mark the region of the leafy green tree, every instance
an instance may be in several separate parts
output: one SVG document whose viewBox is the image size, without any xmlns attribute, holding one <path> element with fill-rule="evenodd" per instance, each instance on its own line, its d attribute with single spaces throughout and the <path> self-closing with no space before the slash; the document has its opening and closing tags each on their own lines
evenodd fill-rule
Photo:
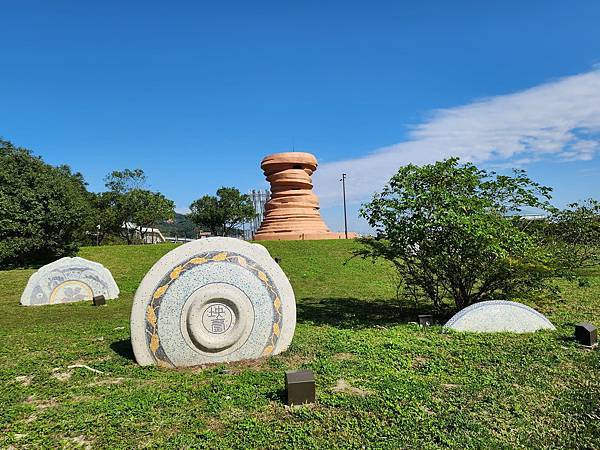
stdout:
<svg viewBox="0 0 600 450">
<path fill-rule="evenodd" d="M 536 292 L 552 290 L 549 282 L 551 257 L 539 246 L 535 238 L 518 228 L 509 216 L 526 207 L 549 210 L 550 188 L 539 185 L 527 177 L 525 172 L 518 170 L 509 176 L 484 171 L 469 163 L 459 164 L 457 157 L 424 166 L 408 165 L 400 168 L 380 193 L 362 207 L 361 214 L 375 230 L 375 236 L 362 239 L 363 247 L 357 254 L 364 257 L 387 259 L 393 263 L 405 288 L 413 295 L 419 297 L 424 294 L 439 308 L 445 299 L 452 299 L 458 309 L 483 300 L 522 297 Z"/>
<path fill-rule="evenodd" d="M 163 194 L 144 189 L 147 178 L 142 169 L 126 169 L 122 171 L 114 171 L 105 178 L 105 184 L 109 191 L 97 195 L 95 204 L 97 208 L 96 213 L 100 227 L 101 236 L 104 237 L 108 234 L 119 233 L 130 245 L 139 239 L 143 240 L 147 232 L 146 228 L 154 228 L 155 224 L 170 219 L 174 216 L 174 202 L 166 198 Z"/>
<path fill-rule="evenodd" d="M 581 268 L 587 268 L 596 266 L 600 264 L 600 201 L 591 198 L 582 202 L 569 204 L 566 209 L 556 211 L 548 220 L 548 225 L 544 228 L 545 240 L 560 254 L 563 267 L 575 271 Z"/>
<path fill-rule="evenodd" d="M 118 202 L 121 194 L 117 194 L 111 191 L 104 192 L 92 194 L 91 205 L 92 203 L 92 216 L 90 229 L 93 230 L 94 242 L 99 245 L 105 242 L 106 238 L 110 236 L 118 236 L 120 241 L 123 221 L 119 211 Z"/>
<path fill-rule="evenodd" d="M 241 194 L 237 188 L 229 187 L 223 187 L 218 189 L 215 196 L 206 195 L 194 201 L 190 206 L 191 213 L 189 215 L 190 219 L 200 227 L 207 229 L 214 235 L 228 236 L 238 227 L 245 222 L 255 217 L 256 213 L 251 201 L 250 195 L 245 194 Z"/>
<path fill-rule="evenodd" d="M 146 187 L 147 177 L 142 169 L 125 169 L 122 171 L 112 171 L 105 179 L 105 186 L 110 191 L 116 193 L 126 193 L 136 189 L 142 189 Z"/>
<path fill-rule="evenodd" d="M 75 253 L 86 231 L 85 224 L 89 223 L 89 217 L 91 209 L 85 183 L 80 173 L 72 173 L 67 165 L 56 167 L 47 164 L 24 148 L 16 147 L 8 141 L 0 140 L 0 219 L 0 267 L 19 266 L 45 262 Z"/>
<path fill-rule="evenodd" d="M 133 189 L 125 194 L 123 198 L 124 202 L 122 211 L 127 214 L 127 223 L 135 224 L 137 233 L 142 240 L 144 239 L 148 228 L 153 228 L 157 223 L 174 217 L 174 211 L 175 205 L 173 201 L 168 199 L 161 193 L 142 189 Z"/>
</svg>

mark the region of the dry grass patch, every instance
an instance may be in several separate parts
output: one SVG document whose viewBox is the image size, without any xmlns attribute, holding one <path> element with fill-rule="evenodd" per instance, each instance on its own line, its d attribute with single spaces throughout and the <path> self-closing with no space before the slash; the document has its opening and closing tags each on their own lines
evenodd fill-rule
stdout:
<svg viewBox="0 0 600 450">
<path fill-rule="evenodd" d="M 110 378 L 104 379 L 97 381 L 88 384 L 88 386 L 96 386 L 115 385 L 122 384 L 125 380 L 126 379 L 122 377 L 119 377 L 115 378 Z M 149 383 L 139 383 L 142 384 L 151 384 Z"/>
<path fill-rule="evenodd" d="M 71 371 L 65 372 L 60 372 L 56 371 L 51 374 L 51 378 L 52 377 L 62 382 L 66 382 L 67 381 L 71 378 L 72 374 L 72 372 Z"/>
<path fill-rule="evenodd" d="M 345 352 L 341 352 L 333 355 L 332 359 L 338 361 L 351 361 L 356 359 L 356 356 L 353 354 Z"/>
<path fill-rule="evenodd" d="M 22 376 L 19 376 L 15 377 L 15 381 L 20 383 L 24 386 L 29 386 L 31 383 L 34 377 L 34 375 L 26 375 Z"/>
<path fill-rule="evenodd" d="M 411 368 L 416 369 L 417 369 L 425 365 L 425 364 L 431 359 L 426 357 L 421 356 L 417 356 L 412 360 L 411 364 Z"/>
<path fill-rule="evenodd" d="M 42 410 L 55 407 L 59 405 L 59 404 L 56 400 L 52 399 L 47 400 L 37 399 L 33 396 L 29 396 L 24 402 L 26 404 L 34 406 L 39 410 Z"/>
<path fill-rule="evenodd" d="M 462 385 L 458 384 L 446 383 L 442 383 L 440 386 L 446 390 L 455 389 L 462 387 Z"/>
<path fill-rule="evenodd" d="M 341 393 L 359 396 L 361 397 L 365 397 L 371 393 L 371 391 L 351 386 L 348 382 L 343 379 L 339 379 L 335 387 L 333 387 L 332 391 L 337 393 Z"/>
<path fill-rule="evenodd" d="M 65 439 L 65 448 L 69 448 L 74 446 L 74 448 L 83 448 L 88 450 L 93 448 L 94 439 L 88 437 L 84 435 L 80 435 L 78 436 Z"/>
</svg>

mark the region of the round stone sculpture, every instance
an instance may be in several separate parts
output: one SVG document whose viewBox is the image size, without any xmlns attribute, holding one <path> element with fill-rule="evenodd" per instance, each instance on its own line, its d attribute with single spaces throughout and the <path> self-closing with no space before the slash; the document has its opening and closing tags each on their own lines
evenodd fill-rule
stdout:
<svg viewBox="0 0 600 450">
<path fill-rule="evenodd" d="M 166 367 L 182 367 L 250 359 L 277 354 L 287 349 L 293 337 L 296 320 L 295 297 L 290 283 L 282 270 L 263 246 L 231 238 L 214 237 L 192 241 L 173 250 L 161 258 L 145 276 L 135 295 L 131 313 L 131 338 L 136 361 L 142 365 L 156 365 Z"/>
<path fill-rule="evenodd" d="M 480 332 L 503 332 L 528 333 L 543 329 L 555 329 L 552 323 L 543 315 L 537 311 L 523 304 L 509 301 L 486 301 L 474 304 L 460 311 L 451 318 L 444 327 L 459 331 Z"/>
<path fill-rule="evenodd" d="M 90 300 L 95 296 L 103 295 L 107 299 L 113 299 L 118 297 L 119 289 L 110 271 L 101 264 L 78 257 L 65 257 L 42 267 L 31 276 L 21 297 L 20 304 L 27 306 L 67 303 Z"/>
</svg>

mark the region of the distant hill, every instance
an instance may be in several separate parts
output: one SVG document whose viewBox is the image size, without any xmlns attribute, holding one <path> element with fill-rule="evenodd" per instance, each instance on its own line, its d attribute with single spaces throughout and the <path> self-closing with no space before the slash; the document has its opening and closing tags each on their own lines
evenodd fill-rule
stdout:
<svg viewBox="0 0 600 450">
<path fill-rule="evenodd" d="M 160 230 L 164 236 L 168 236 L 172 237 L 179 236 L 177 237 L 195 238 L 197 233 L 196 226 L 185 214 L 176 213 L 172 223 L 166 222 L 159 223 L 157 226 Z"/>
</svg>

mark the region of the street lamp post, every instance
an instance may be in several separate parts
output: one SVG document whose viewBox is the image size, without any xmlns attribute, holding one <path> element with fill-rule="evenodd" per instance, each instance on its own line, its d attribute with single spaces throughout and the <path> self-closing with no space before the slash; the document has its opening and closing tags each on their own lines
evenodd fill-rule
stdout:
<svg viewBox="0 0 600 450">
<path fill-rule="evenodd" d="M 344 218 L 344 222 L 345 238 L 348 239 L 347 215 L 346 203 L 346 199 L 345 180 L 348 174 L 344 173 L 343 172 L 341 180 L 340 181 L 342 182 L 343 192 L 343 200 Z"/>
</svg>

